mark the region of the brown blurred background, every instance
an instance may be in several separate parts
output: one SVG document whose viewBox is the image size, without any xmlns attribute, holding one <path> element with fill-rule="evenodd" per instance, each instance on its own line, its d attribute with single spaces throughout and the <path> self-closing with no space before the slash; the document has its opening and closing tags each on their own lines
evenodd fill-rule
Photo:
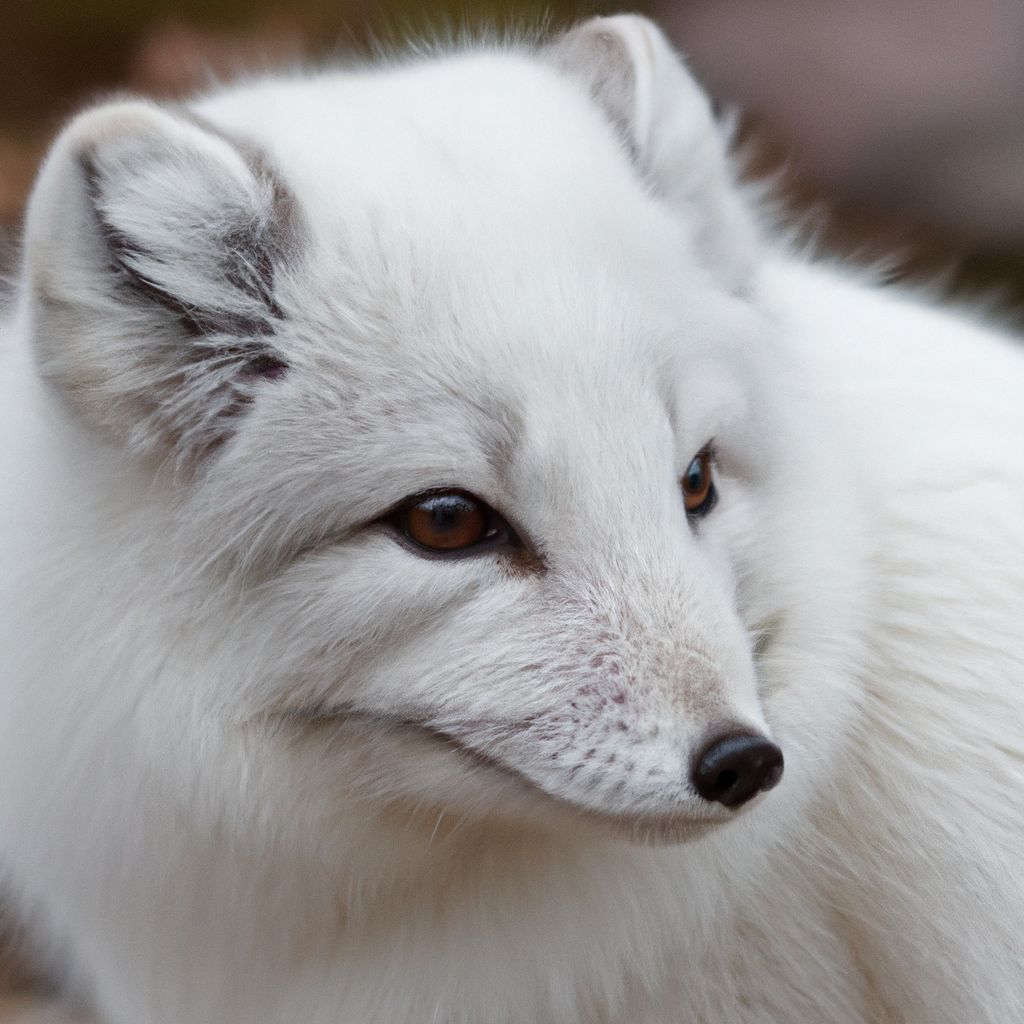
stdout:
<svg viewBox="0 0 1024 1024">
<path fill-rule="evenodd" d="M 818 0 L 647 0 L 629 6 L 655 16 L 673 37 L 718 102 L 743 111 L 742 138 L 753 141 L 755 173 L 782 172 L 782 192 L 825 247 L 867 259 L 892 257 L 903 272 L 928 276 L 940 271 L 950 288 L 998 287 L 1007 303 L 1024 309 L 1024 3 L 1017 0 L 878 0 L 823 4 Z M 550 23 L 552 28 L 592 13 L 612 13 L 618 5 L 600 0 L 384 0 L 31 0 L 6 0 L 0 37 L 0 263 L 9 258 L 27 193 L 47 142 L 69 114 L 89 101 L 121 89 L 175 99 L 242 70 L 361 51 L 411 35 L 482 26 Z"/>
<path fill-rule="evenodd" d="M 751 141 L 755 174 L 782 172 L 782 193 L 824 246 L 866 260 L 889 258 L 904 273 L 928 276 L 940 271 L 949 288 L 997 287 L 1007 304 L 1024 308 L 1024 4 L 1017 0 L 870 0 L 822 5 L 818 0 L 648 0 L 628 6 L 658 18 L 719 102 L 743 112 L 741 137 Z M 121 89 L 174 99 L 244 69 L 327 58 L 438 31 L 549 22 L 553 29 L 576 18 L 618 9 L 603 0 L 415 0 L 146 0 L 7 0 L 0 42 L 0 225 L 9 256 L 31 180 L 47 143 L 66 116 L 85 103 Z"/>
</svg>

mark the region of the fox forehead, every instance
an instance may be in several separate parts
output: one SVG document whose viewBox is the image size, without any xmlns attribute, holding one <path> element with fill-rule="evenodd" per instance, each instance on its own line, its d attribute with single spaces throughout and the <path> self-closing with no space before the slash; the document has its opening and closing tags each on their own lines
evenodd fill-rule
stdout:
<svg viewBox="0 0 1024 1024">
<path fill-rule="evenodd" d="M 463 56 L 361 74 L 326 75 L 312 80 L 268 81 L 212 97 L 197 107 L 203 117 L 262 151 L 303 212 L 310 263 L 322 269 L 334 265 L 352 288 L 386 299 L 390 316 L 413 304 L 418 316 L 471 307 L 484 315 L 489 305 L 509 324 L 508 302 L 499 301 L 502 291 L 525 305 L 534 297 L 544 309 L 529 309 L 533 349 L 543 345 L 547 332 L 535 330 L 545 316 L 556 323 L 560 306 L 581 308 L 632 289 L 654 312 L 659 292 L 664 295 L 698 272 L 684 223 L 654 197 L 632 164 L 626 147 L 582 91 L 549 67 L 514 53 Z M 617 320 L 615 307 L 600 312 Z"/>
<path fill-rule="evenodd" d="M 420 196 L 455 189 L 466 209 L 484 217 L 498 206 L 525 214 L 532 208 L 587 206 L 613 188 L 641 195 L 625 148 L 587 97 L 561 74 L 524 54 L 507 51 L 490 54 L 473 53 L 437 61 L 415 61 L 362 73 L 343 72 L 290 80 L 268 79 L 216 94 L 196 105 L 202 115 L 258 143 L 306 195 L 315 195 L 325 216 L 350 213 L 352 201 L 382 204 L 394 217 L 439 211 L 423 208 Z M 452 213 L 442 209 L 441 222 Z"/>
<path fill-rule="evenodd" d="M 680 287 L 659 292 L 657 277 L 632 286 L 607 278 L 598 289 L 572 265 L 514 283 L 496 269 L 484 274 L 474 267 L 453 267 L 451 289 L 441 296 L 411 275 L 403 288 L 391 281 L 367 281 L 358 303 L 373 307 L 352 312 L 345 299 L 353 283 L 312 285 L 304 276 L 291 325 L 301 336 L 308 360 L 252 410 L 245 433 L 259 446 L 304 451 L 310 472 L 359 457 L 379 467 L 397 487 L 396 500 L 416 490 L 451 482 L 492 492 L 520 463 L 553 480 L 632 467 L 630 488 L 644 478 L 637 457 L 656 448 L 659 465 L 687 458 L 745 414 L 749 381 L 735 366 L 761 327 L 756 315 L 735 299 Z"/>
</svg>

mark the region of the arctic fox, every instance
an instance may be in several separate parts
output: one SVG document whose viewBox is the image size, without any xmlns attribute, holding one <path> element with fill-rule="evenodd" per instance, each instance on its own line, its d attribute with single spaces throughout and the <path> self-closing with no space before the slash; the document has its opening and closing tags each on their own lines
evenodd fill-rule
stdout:
<svg viewBox="0 0 1024 1024">
<path fill-rule="evenodd" d="M 707 100 L 651 22 L 628 15 L 590 21 L 543 45 L 492 45 L 361 69 L 244 82 L 178 108 L 128 98 L 82 113 L 56 141 L 30 201 L 18 293 L 4 330 L 0 404 L 0 849 L 7 895 L 32 924 L 67 998 L 103 1024 L 1006 1024 L 1024 1021 L 1024 359 L 1015 341 L 936 307 L 795 257 L 764 230 L 738 187 Z"/>
</svg>

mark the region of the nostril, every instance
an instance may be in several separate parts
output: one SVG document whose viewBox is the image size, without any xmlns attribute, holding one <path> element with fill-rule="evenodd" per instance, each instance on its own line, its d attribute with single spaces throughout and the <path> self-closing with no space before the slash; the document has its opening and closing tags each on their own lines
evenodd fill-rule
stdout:
<svg viewBox="0 0 1024 1024">
<path fill-rule="evenodd" d="M 696 758 L 691 777 L 697 792 L 706 800 L 720 803 L 728 807 L 738 807 L 760 793 L 772 789 L 782 778 L 784 763 L 782 752 L 778 746 L 765 738 L 754 733 L 721 737 L 712 741 Z"/>
</svg>

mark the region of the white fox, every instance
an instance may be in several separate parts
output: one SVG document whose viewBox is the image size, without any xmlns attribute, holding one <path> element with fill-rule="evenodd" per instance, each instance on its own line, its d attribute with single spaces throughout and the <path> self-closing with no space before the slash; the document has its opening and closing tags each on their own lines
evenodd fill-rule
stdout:
<svg viewBox="0 0 1024 1024">
<path fill-rule="evenodd" d="M 82 113 L 55 143 L 30 201 L 18 294 L 5 322 L 0 379 L 0 852 L 7 896 L 22 912 L 67 999 L 104 1024 L 1006 1024 L 1024 1020 L 1024 356 L 1013 339 L 930 304 L 799 258 L 763 228 L 737 185 L 707 100 L 651 22 L 628 15 L 586 22 L 552 43 L 486 46 L 378 67 L 244 82 L 176 109 L 129 98 Z"/>
</svg>

